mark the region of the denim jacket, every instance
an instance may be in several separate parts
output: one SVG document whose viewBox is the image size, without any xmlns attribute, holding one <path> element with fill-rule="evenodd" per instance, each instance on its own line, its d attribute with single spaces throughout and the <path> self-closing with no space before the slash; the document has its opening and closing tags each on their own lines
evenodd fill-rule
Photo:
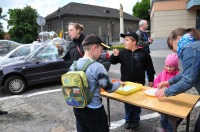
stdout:
<svg viewBox="0 0 200 132">
<path fill-rule="evenodd" d="M 192 88 L 194 86 L 200 95 L 200 41 L 196 41 L 194 42 L 193 42 L 184 47 L 182 52 L 180 56 L 181 61 L 182 65 L 183 71 L 182 73 L 169 80 L 168 81 L 171 86 L 164 91 L 166 96 L 173 96 L 186 91 Z"/>
</svg>

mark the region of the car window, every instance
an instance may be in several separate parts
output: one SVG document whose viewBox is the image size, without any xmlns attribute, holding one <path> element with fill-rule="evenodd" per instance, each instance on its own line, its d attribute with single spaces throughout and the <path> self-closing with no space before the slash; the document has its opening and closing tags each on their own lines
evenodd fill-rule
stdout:
<svg viewBox="0 0 200 132">
<path fill-rule="evenodd" d="M 47 45 L 49 46 L 46 47 L 37 54 L 37 58 L 40 60 L 47 61 L 53 61 L 58 59 L 59 57 L 58 53 L 58 49 L 54 46 Z"/>
<path fill-rule="evenodd" d="M 20 45 L 21 44 L 14 43 L 10 43 L 10 51 L 14 49 Z"/>
<path fill-rule="evenodd" d="M 31 46 L 27 46 L 20 48 L 18 51 L 18 55 L 20 56 L 24 56 L 28 55 L 31 51 Z"/>
<path fill-rule="evenodd" d="M 2 47 L 8 47 L 8 42 L 4 41 L 6 42 L 0 42 L 0 47 L 1 45 L 0 49 Z"/>
<path fill-rule="evenodd" d="M 1 41 L 0 39 L 0 56 L 4 56 L 17 47 L 21 45 L 20 44 L 12 41 Z"/>
<path fill-rule="evenodd" d="M 42 45 L 34 45 L 34 50 L 41 46 Z"/>
<path fill-rule="evenodd" d="M 16 50 L 11 56 L 14 57 L 24 56 L 28 55 L 31 51 L 31 46 L 25 46 L 23 47 L 22 47 Z"/>
<path fill-rule="evenodd" d="M 0 49 L 3 50 L 10 50 L 10 48 L 9 43 L 5 41 L 6 42 L 1 42 L 0 45 Z"/>
</svg>

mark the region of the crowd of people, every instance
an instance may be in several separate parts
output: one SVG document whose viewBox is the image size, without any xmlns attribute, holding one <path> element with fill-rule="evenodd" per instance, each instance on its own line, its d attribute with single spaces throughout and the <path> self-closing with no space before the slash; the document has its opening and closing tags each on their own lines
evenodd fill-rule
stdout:
<svg viewBox="0 0 200 132">
<path fill-rule="evenodd" d="M 147 20 L 140 20 L 139 25 L 139 29 L 135 32 L 129 32 L 125 34 L 120 34 L 120 37 L 124 38 L 124 44 L 125 48 L 121 50 L 114 49 L 110 59 L 111 64 L 121 63 L 121 82 L 112 83 L 105 69 L 104 69 L 100 63 L 91 65 L 86 72 L 86 74 L 89 80 L 89 86 L 92 90 L 95 87 L 101 87 L 108 92 L 114 92 L 118 88 L 120 84 L 124 84 L 125 81 L 129 81 L 145 85 L 145 75 L 148 79 L 148 87 L 160 88 L 156 93 L 156 97 L 159 98 L 163 96 L 172 96 L 186 91 L 195 86 L 200 94 L 200 61 L 196 59 L 200 58 L 199 31 L 195 29 L 187 29 L 179 28 L 172 31 L 168 38 L 168 47 L 175 52 L 167 56 L 165 62 L 165 67 L 161 73 L 154 79 L 155 72 L 152 60 L 151 58 L 149 46 L 153 43 L 153 39 L 147 35 L 146 31 L 149 27 Z M 76 118 L 76 122 L 77 130 L 81 132 L 88 131 L 109 131 L 106 114 L 100 96 L 100 89 L 96 90 L 96 95 L 91 103 L 89 103 L 87 107 L 83 109 L 78 109 L 74 108 L 74 114 Z M 72 60 L 78 60 L 80 67 L 88 59 L 92 59 L 96 60 L 99 56 L 103 47 L 104 47 L 103 42 L 98 36 L 92 34 L 87 36 L 84 38 L 82 33 L 83 27 L 78 24 L 71 24 L 69 26 L 69 37 L 75 36 L 74 37 L 71 48 L 77 51 L 70 53 L 70 56 L 77 56 Z M 141 108 L 137 106 L 124 103 L 125 111 L 125 129 L 136 129 L 139 125 Z M 161 114 L 160 118 L 161 132 L 172 132 L 173 130 L 172 123 L 166 114 Z M 196 132 L 200 131 L 200 117 L 198 117 L 194 131 Z M 179 74 L 178 59 L 182 59 L 183 72 Z M 100 120 L 92 117 L 98 114 L 102 117 L 97 116 Z M 86 117 L 90 112 L 91 116 Z M 194 54 L 189 53 L 194 50 Z M 72 55 L 72 53 L 76 53 L 76 55 Z M 192 59 L 187 60 L 188 57 Z M 102 70 L 95 70 L 96 68 Z"/>
<path fill-rule="evenodd" d="M 120 69 L 121 77 L 120 81 L 112 82 L 106 70 L 103 65 L 97 62 L 91 64 L 85 71 L 88 81 L 90 90 L 97 88 L 94 93 L 92 100 L 85 108 L 73 108 L 74 115 L 75 115 L 77 131 L 80 132 L 109 132 L 107 117 L 100 94 L 101 88 L 110 93 L 116 91 L 121 85 L 125 85 L 125 81 L 129 81 L 145 85 L 145 75 L 148 79 L 147 85 L 150 87 L 159 88 L 155 95 L 158 99 L 162 97 L 174 96 L 195 87 L 200 95 L 200 31 L 193 28 L 188 29 L 180 28 L 173 30 L 169 36 L 167 41 L 169 49 L 173 50 L 175 53 L 167 55 L 165 62 L 165 66 L 162 72 L 158 74 L 154 80 L 155 71 L 150 53 L 149 45 L 153 43 L 153 39 L 147 35 L 146 31 L 149 27 L 147 20 L 140 20 L 139 25 L 139 29 L 135 32 L 129 32 L 124 34 L 120 34 L 120 37 L 124 38 L 124 47 L 126 48 L 120 50 L 114 49 L 110 57 L 110 63 L 115 64 L 120 63 L 121 67 Z M 84 26 L 78 23 L 70 22 L 68 25 L 68 33 L 72 41 L 69 45 L 67 52 L 63 58 L 72 64 L 74 60 L 77 60 L 77 65 L 80 70 L 84 63 L 89 59 L 96 61 L 102 53 L 103 48 L 109 48 L 98 35 L 92 34 L 86 36 L 83 34 Z M 141 108 L 137 106 L 126 103 L 124 103 L 125 113 L 125 129 L 134 129 L 138 127 L 140 120 Z M 161 114 L 160 118 L 161 132 L 172 132 L 173 130 L 172 124 L 167 115 Z M 194 132 L 200 132 L 200 113 L 197 119 Z M 183 71 L 180 73 L 178 66 L 178 59 L 181 59 Z M 8 113 L 5 111 L 0 111 L 0 115 Z M 74 70 L 73 65 L 71 65 L 70 70 Z"/>
</svg>

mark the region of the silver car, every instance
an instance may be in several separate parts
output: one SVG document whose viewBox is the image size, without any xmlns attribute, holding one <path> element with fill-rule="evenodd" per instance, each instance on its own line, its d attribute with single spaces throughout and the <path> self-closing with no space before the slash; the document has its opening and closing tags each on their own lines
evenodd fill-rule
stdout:
<svg viewBox="0 0 200 132">
<path fill-rule="evenodd" d="M 18 43 L 10 40 L 0 40 L 0 56 L 2 56 L 8 53 L 12 50 L 21 45 L 21 44 Z"/>
<path fill-rule="evenodd" d="M 42 43 L 36 43 L 32 44 L 26 44 L 19 46 L 11 51 L 5 55 L 4 56 L 0 56 L 0 65 L 4 65 L 15 61 L 19 60 L 23 58 L 29 54 L 40 46 L 41 46 Z"/>
</svg>

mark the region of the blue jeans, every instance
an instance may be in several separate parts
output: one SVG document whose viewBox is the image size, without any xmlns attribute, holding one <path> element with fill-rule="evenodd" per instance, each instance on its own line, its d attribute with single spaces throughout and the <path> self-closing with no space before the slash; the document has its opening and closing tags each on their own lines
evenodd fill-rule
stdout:
<svg viewBox="0 0 200 132">
<path fill-rule="evenodd" d="M 197 119 L 195 127 L 194 132 L 200 132 L 200 112 L 198 118 L 199 119 Z"/>
<path fill-rule="evenodd" d="M 137 106 L 128 104 L 127 103 L 123 103 L 125 104 L 125 118 L 126 122 L 135 123 L 139 123 L 140 120 L 141 108 Z"/>
<path fill-rule="evenodd" d="M 109 128 L 108 124 L 107 115 L 105 111 L 104 106 L 99 107 L 101 108 L 93 109 L 87 107 L 85 108 L 73 108 L 74 113 L 76 118 L 76 122 L 77 132 L 109 132 Z"/>
<path fill-rule="evenodd" d="M 161 114 L 161 116 L 160 120 L 161 126 L 163 129 L 167 129 L 168 131 L 169 132 L 173 132 L 173 127 L 172 123 L 169 119 L 169 117 L 165 114 Z"/>
</svg>

